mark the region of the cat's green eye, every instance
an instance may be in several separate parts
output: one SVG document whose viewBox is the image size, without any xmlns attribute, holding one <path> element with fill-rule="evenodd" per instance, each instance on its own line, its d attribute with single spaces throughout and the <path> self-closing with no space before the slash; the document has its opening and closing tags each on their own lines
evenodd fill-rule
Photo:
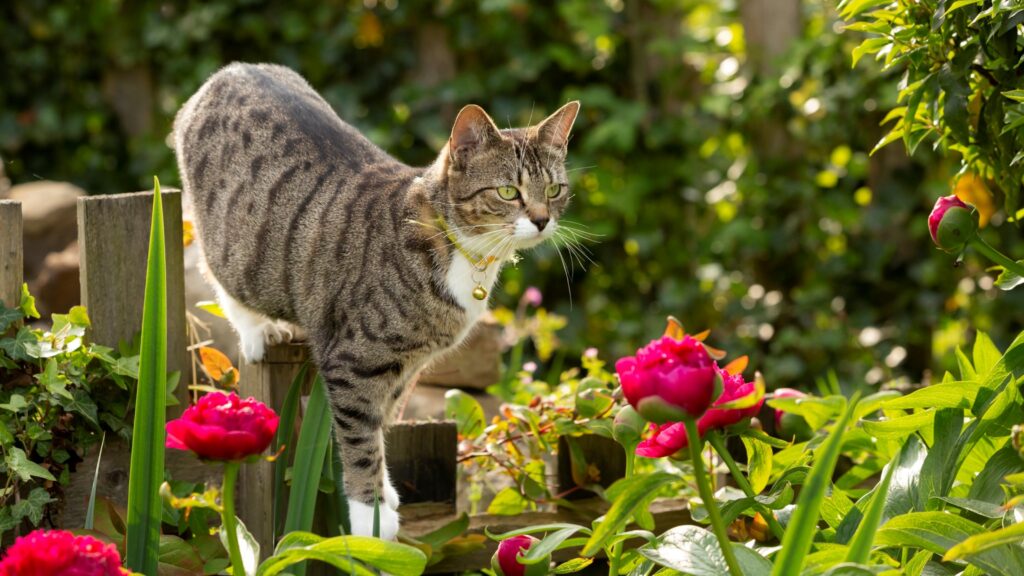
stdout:
<svg viewBox="0 0 1024 576">
<path fill-rule="evenodd" d="M 546 196 L 549 198 L 556 198 L 561 193 L 563 186 L 560 184 L 555 183 L 547 185 L 546 190 Z"/>
<path fill-rule="evenodd" d="M 501 186 L 496 188 L 499 195 L 502 199 L 510 201 L 515 199 L 519 197 L 519 192 L 517 188 L 513 186 Z"/>
</svg>

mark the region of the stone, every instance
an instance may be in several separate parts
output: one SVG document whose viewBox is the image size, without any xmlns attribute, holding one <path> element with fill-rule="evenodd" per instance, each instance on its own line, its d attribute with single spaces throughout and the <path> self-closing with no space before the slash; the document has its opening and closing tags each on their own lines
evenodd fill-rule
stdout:
<svg viewBox="0 0 1024 576">
<path fill-rule="evenodd" d="M 34 279 L 42 269 L 45 258 L 49 253 L 63 251 L 77 236 L 77 199 L 85 194 L 84 190 L 70 183 L 49 181 L 41 181 L 15 185 L 9 191 L 7 198 L 20 201 L 22 205 L 24 241 L 24 262 L 25 278 Z"/>
<path fill-rule="evenodd" d="M 77 240 L 69 244 L 63 251 L 50 253 L 44 258 L 41 270 L 37 276 L 29 281 L 29 289 L 37 299 L 37 308 L 42 318 L 47 320 L 52 313 L 65 313 L 80 302 L 79 247 Z"/>
</svg>

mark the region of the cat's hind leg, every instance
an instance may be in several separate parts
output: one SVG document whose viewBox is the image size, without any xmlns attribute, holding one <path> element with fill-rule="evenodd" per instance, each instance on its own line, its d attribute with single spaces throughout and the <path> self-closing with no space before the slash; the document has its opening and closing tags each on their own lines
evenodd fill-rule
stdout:
<svg viewBox="0 0 1024 576">
<path fill-rule="evenodd" d="M 221 310 L 239 336 L 239 347 L 245 362 L 254 363 L 261 361 L 265 353 L 266 344 L 275 344 L 291 341 L 303 336 L 300 329 L 287 322 L 270 318 L 253 310 L 230 296 L 220 284 L 208 278 L 213 286 Z"/>
</svg>

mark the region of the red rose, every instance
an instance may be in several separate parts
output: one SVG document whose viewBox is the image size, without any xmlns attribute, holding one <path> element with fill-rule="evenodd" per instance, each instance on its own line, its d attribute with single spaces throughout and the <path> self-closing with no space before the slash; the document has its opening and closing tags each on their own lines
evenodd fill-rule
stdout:
<svg viewBox="0 0 1024 576">
<path fill-rule="evenodd" d="M 550 560 L 528 565 L 520 563 L 517 558 L 521 553 L 525 554 L 534 543 L 539 542 L 537 538 L 527 535 L 519 535 L 506 538 L 500 542 L 491 562 L 493 571 L 499 576 L 540 576 L 549 574 Z"/>
<path fill-rule="evenodd" d="M 669 456 L 688 447 L 688 440 L 684 425 L 680 423 L 669 423 L 658 426 L 651 424 L 654 434 L 640 443 L 636 450 L 637 455 L 654 458 Z M 764 401 L 763 397 L 757 399 L 753 405 L 745 408 L 709 408 L 697 422 L 698 433 L 702 438 L 707 431 L 725 428 L 750 418 L 758 413 Z M 723 381 L 723 391 L 713 405 L 718 406 L 758 393 L 755 382 L 746 382 L 740 374 L 732 375 L 715 367 Z"/>
<path fill-rule="evenodd" d="M 217 392 L 204 395 L 197 403 L 186 410 L 181 418 L 170 421 L 166 426 L 167 433 L 166 446 L 173 449 L 190 450 L 203 459 L 225 461 L 242 460 L 261 453 L 269 446 L 276 432 L 279 421 L 278 415 L 264 404 L 250 397 L 243 400 L 233 393 L 229 394 Z"/>
<path fill-rule="evenodd" d="M 18 538 L 0 562 L 0 576 L 123 576 L 130 573 L 121 567 L 121 561 L 115 545 L 105 543 L 91 536 L 77 536 L 71 532 L 59 530 L 48 531 L 40 529 Z"/>
<path fill-rule="evenodd" d="M 702 343 L 690 336 L 684 335 L 680 341 L 666 335 L 637 351 L 636 355 L 617 360 L 616 367 L 625 397 L 641 416 L 651 422 L 662 423 L 700 417 L 707 410 L 721 385 L 713 361 Z"/>
</svg>

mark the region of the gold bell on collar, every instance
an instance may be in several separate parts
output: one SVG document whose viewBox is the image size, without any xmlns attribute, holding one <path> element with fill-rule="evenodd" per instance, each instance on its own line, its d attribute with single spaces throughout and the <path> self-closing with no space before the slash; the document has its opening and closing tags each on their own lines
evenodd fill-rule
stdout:
<svg viewBox="0 0 1024 576">
<path fill-rule="evenodd" d="M 488 291 L 481 285 L 479 285 L 474 288 L 472 292 L 472 296 L 477 300 L 482 301 L 486 299 L 488 295 Z"/>
</svg>

